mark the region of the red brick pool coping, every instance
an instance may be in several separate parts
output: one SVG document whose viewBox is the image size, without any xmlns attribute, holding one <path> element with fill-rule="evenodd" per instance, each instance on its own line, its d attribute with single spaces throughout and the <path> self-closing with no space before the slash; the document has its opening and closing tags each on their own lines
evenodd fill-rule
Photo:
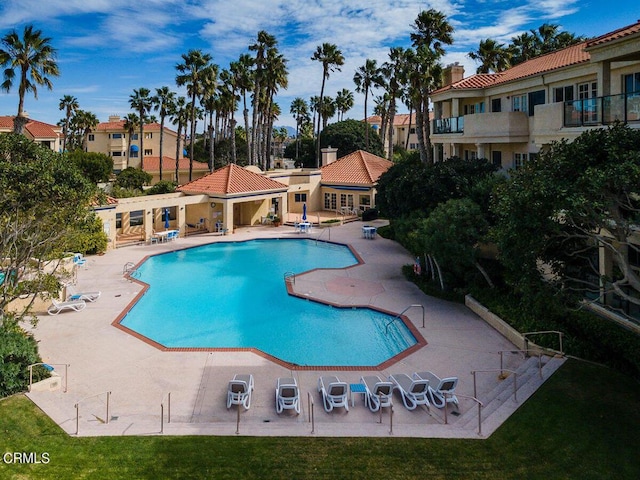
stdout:
<svg viewBox="0 0 640 480">
<path fill-rule="evenodd" d="M 320 366 L 300 365 L 282 360 L 259 349 L 252 347 L 167 347 L 121 324 L 127 314 L 146 292 L 150 285 L 131 276 L 130 272 L 124 276 L 131 281 L 140 285 L 142 289 L 128 304 L 112 323 L 113 326 L 159 350 L 167 352 L 250 352 L 288 369 L 302 371 L 376 371 L 385 369 L 405 358 L 427 345 L 427 342 L 410 320 L 405 316 L 370 305 L 344 305 L 319 299 L 305 294 L 296 293 L 293 289 L 293 284 L 285 280 L 288 295 L 342 309 L 364 308 L 380 312 L 401 319 L 406 326 L 411 332 L 417 343 L 380 364 L 375 366 Z M 351 245 L 335 242 L 326 241 L 324 242 L 348 247 L 358 262 L 354 265 L 334 270 L 346 270 L 356 267 L 365 263 Z M 150 257 L 198 247 L 184 247 L 154 255 L 146 255 L 135 265 L 133 272 Z M 313 269 L 297 275 L 298 276 L 307 275 L 315 271 L 325 269 Z M 374 283 L 365 280 L 351 278 L 351 282 L 361 282 Z M 217 243 L 243 243 L 249 240 L 231 241 Z"/>
</svg>

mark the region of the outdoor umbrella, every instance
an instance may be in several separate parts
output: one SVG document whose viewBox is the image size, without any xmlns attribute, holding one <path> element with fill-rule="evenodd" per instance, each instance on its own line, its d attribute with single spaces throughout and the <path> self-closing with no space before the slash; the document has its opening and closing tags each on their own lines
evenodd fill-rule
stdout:
<svg viewBox="0 0 640 480">
<path fill-rule="evenodd" d="M 167 208 L 166 207 L 164 212 L 165 216 L 165 219 L 164 226 L 166 230 L 168 230 L 170 226 L 170 220 L 169 209 Z"/>
<path fill-rule="evenodd" d="M 303 209 L 302 220 L 305 221 L 307 220 L 307 214 L 306 216 L 307 208 L 306 203 L 303 204 Z"/>
</svg>

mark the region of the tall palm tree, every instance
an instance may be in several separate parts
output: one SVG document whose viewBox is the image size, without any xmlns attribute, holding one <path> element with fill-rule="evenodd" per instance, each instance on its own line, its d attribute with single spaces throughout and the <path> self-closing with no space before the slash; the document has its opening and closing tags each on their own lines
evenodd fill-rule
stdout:
<svg viewBox="0 0 640 480">
<path fill-rule="evenodd" d="M 248 54 L 241 54 L 237 62 L 230 63 L 230 69 L 237 81 L 237 86 L 243 101 L 243 115 L 247 145 L 247 163 L 251 162 L 252 155 L 250 138 L 249 134 L 250 130 L 249 125 L 249 111 L 247 107 L 247 93 L 253 89 L 254 83 L 254 77 L 252 69 L 254 64 L 253 58 Z"/>
<path fill-rule="evenodd" d="M 20 82 L 18 86 L 19 102 L 17 114 L 14 120 L 14 132 L 21 135 L 27 122 L 24 110 L 24 99 L 26 92 L 32 91 L 37 100 L 37 86 L 43 86 L 50 90 L 52 89 L 52 83 L 49 77 L 59 76 L 59 70 L 56 61 L 56 50 L 51 45 L 51 38 L 42 36 L 42 30 L 34 30 L 33 25 L 26 25 L 21 38 L 15 29 L 3 37 L 0 43 L 0 65 L 4 70 L 3 81 L 0 87 L 3 91 L 10 92 L 17 74 Z"/>
<path fill-rule="evenodd" d="M 303 122 L 309 120 L 308 106 L 305 100 L 300 97 L 296 97 L 292 102 L 290 108 L 290 112 L 293 116 L 296 121 L 296 162 L 299 157 L 299 141 L 300 127 Z"/>
<path fill-rule="evenodd" d="M 140 169 L 144 171 L 144 126 L 147 120 L 147 113 L 152 109 L 152 99 L 150 96 L 150 90 L 146 88 L 142 87 L 138 89 L 134 89 L 134 93 L 129 98 L 130 107 L 138 112 L 139 121 L 140 165 Z"/>
<path fill-rule="evenodd" d="M 176 77 L 176 84 L 179 86 L 187 86 L 187 91 L 191 98 L 190 105 L 190 120 L 191 124 L 190 145 L 190 152 L 189 181 L 191 181 L 193 176 L 193 164 L 196 122 L 196 100 L 201 94 L 203 77 L 212 59 L 211 55 L 200 50 L 193 50 L 193 49 L 182 55 L 183 62 L 175 66 L 178 73 Z"/>
<path fill-rule="evenodd" d="M 89 133 L 100 123 L 96 115 L 91 112 L 82 110 L 78 110 L 75 115 L 75 120 L 78 126 L 82 133 L 82 150 L 86 152 L 88 150 L 87 146 L 88 138 Z"/>
<path fill-rule="evenodd" d="M 505 46 L 492 39 L 488 38 L 480 41 L 478 50 L 469 52 L 468 57 L 480 63 L 475 73 L 484 74 L 492 72 L 496 73 L 501 72 L 510 67 L 510 52 Z"/>
<path fill-rule="evenodd" d="M 432 9 L 420 12 L 412 27 L 414 31 L 411 35 L 412 44 L 416 49 L 417 56 L 420 60 L 419 68 L 422 74 L 418 86 L 417 101 L 415 106 L 416 114 L 416 127 L 421 161 L 428 164 L 433 163 L 433 155 L 430 138 L 430 129 L 428 107 L 430 94 L 433 89 L 440 82 L 441 70 L 437 61 L 445 54 L 443 45 L 451 45 L 453 41 L 453 28 L 448 22 L 444 13 Z"/>
<path fill-rule="evenodd" d="M 388 160 L 393 161 L 393 149 L 394 121 L 396 110 L 396 100 L 401 94 L 400 83 L 404 63 L 405 53 L 404 49 L 400 47 L 392 47 L 389 53 L 389 60 L 382 65 L 381 69 L 385 76 L 388 96 L 389 100 L 388 105 L 388 119 L 389 123 L 388 138 Z"/>
<path fill-rule="evenodd" d="M 338 92 L 336 98 L 336 107 L 338 111 L 338 121 L 344 120 L 344 114 L 352 108 L 354 104 L 354 96 L 352 92 L 345 88 L 344 88 Z"/>
<path fill-rule="evenodd" d="M 173 102 L 175 101 L 175 92 L 170 91 L 169 87 L 165 86 L 156 89 L 156 95 L 151 98 L 154 110 L 158 111 L 160 118 L 160 135 L 159 154 L 160 158 L 159 169 L 159 178 L 162 182 L 163 176 L 163 159 L 164 153 L 163 149 L 164 139 L 164 123 L 166 118 L 171 110 Z"/>
<path fill-rule="evenodd" d="M 364 106 L 364 121 L 367 122 L 367 106 L 369 93 L 371 89 L 380 84 L 381 80 L 381 76 L 376 60 L 367 59 L 364 65 L 357 69 L 353 79 L 356 86 L 356 91 L 365 95 Z M 369 147 L 369 131 L 368 124 L 365 133 L 365 143 L 367 150 Z"/>
<path fill-rule="evenodd" d="M 273 100 L 280 88 L 286 89 L 288 85 L 288 79 L 287 60 L 278 51 L 275 46 L 267 51 L 267 57 L 266 68 L 264 71 L 264 101 L 261 113 L 261 117 L 263 122 L 263 133 L 262 137 L 264 140 L 261 151 L 263 168 L 267 170 L 271 167 L 270 163 L 271 157 L 271 144 L 274 121 L 277 120 L 281 112 L 279 106 L 276 105 Z"/>
<path fill-rule="evenodd" d="M 320 161 L 320 131 L 322 122 L 323 100 L 325 83 L 332 71 L 341 71 L 341 67 L 344 63 L 344 57 L 341 52 L 335 44 L 324 43 L 320 46 L 318 46 L 311 59 L 320 62 L 323 68 L 323 73 L 321 90 L 319 100 L 319 113 L 317 133 L 316 167 L 319 167 Z"/>
<path fill-rule="evenodd" d="M 59 110 L 65 110 L 65 116 L 63 128 L 63 140 L 62 151 L 66 153 L 67 140 L 69 136 L 69 125 L 71 117 L 79 108 L 79 104 L 77 98 L 73 96 L 69 95 L 64 95 L 60 100 L 59 106 Z"/>
<path fill-rule="evenodd" d="M 133 113 L 129 113 L 124 119 L 123 127 L 126 131 L 128 140 L 127 151 L 127 167 L 131 166 L 130 157 L 131 151 L 131 147 L 133 136 L 135 132 L 139 127 L 140 122 L 137 114 Z"/>
<path fill-rule="evenodd" d="M 170 115 L 172 118 L 172 123 L 177 126 L 176 154 L 175 155 L 175 182 L 179 184 L 179 161 L 182 156 L 181 153 L 181 149 L 183 146 L 181 142 L 183 133 L 183 127 L 186 126 L 189 119 L 189 112 L 187 108 L 187 101 L 185 97 L 179 96 L 171 106 Z"/>
<path fill-rule="evenodd" d="M 322 124 L 322 129 L 326 128 L 329 120 L 335 115 L 337 110 L 337 106 L 336 102 L 333 98 L 329 96 L 325 96 L 323 100 L 321 112 Z"/>
<path fill-rule="evenodd" d="M 208 164 L 210 173 L 214 170 L 214 136 L 215 131 L 214 120 L 214 113 L 219 110 L 220 103 L 217 90 L 218 84 L 218 65 L 209 64 L 202 72 L 201 79 L 201 104 L 204 108 L 205 112 L 205 119 L 207 114 L 209 115 L 209 125 L 207 131 L 207 141 L 204 143 L 209 145 L 209 159 Z"/>
</svg>

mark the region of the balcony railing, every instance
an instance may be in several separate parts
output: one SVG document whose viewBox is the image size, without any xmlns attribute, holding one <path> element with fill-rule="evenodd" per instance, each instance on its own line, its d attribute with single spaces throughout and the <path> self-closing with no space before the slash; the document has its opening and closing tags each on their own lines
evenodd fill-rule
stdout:
<svg viewBox="0 0 640 480">
<path fill-rule="evenodd" d="M 564 118 L 563 122 L 565 127 L 575 127 L 612 124 L 617 121 L 625 123 L 640 122 L 640 92 L 630 93 L 570 101 L 564 103 Z"/>
<path fill-rule="evenodd" d="M 432 133 L 436 134 L 457 133 L 464 133 L 464 116 L 459 116 L 433 120 L 432 129 Z"/>
</svg>

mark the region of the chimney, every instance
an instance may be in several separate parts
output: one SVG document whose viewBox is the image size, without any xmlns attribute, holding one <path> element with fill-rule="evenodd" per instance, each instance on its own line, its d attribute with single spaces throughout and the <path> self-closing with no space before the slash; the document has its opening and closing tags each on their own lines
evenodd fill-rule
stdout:
<svg viewBox="0 0 640 480">
<path fill-rule="evenodd" d="M 330 145 L 326 148 L 321 149 L 321 166 L 325 166 L 331 164 L 337 160 L 337 148 L 332 148 Z"/>
<path fill-rule="evenodd" d="M 111 124 L 111 122 L 116 122 L 120 121 L 120 116 L 118 115 L 110 115 L 108 120 Z"/>
<path fill-rule="evenodd" d="M 457 62 L 449 65 L 443 69 L 443 86 L 450 85 L 459 81 L 464 78 L 464 67 Z"/>
</svg>

